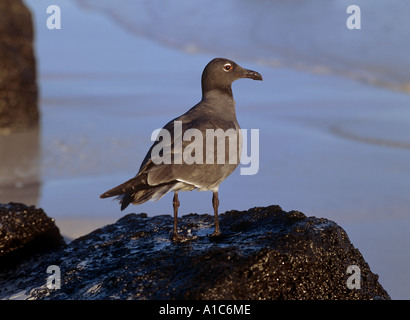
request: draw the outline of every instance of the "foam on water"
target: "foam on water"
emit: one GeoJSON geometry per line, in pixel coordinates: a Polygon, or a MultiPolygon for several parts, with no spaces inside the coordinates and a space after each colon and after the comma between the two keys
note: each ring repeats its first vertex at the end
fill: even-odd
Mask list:
{"type": "Polygon", "coordinates": [[[290,67],[317,73],[332,73],[403,91],[410,92],[410,60],[408,56],[410,41],[405,41],[410,33],[410,25],[408,18],[410,3],[403,1],[392,2],[387,0],[358,0],[353,3],[361,8],[361,30],[349,30],[345,24],[350,14],[345,11],[352,1],[342,0],[324,1],[320,0],[304,1],[261,0],[257,1],[245,0],[241,1],[231,0],[213,2],[211,6],[207,0],[176,2],[164,0],[150,1],[123,0],[119,1],[103,0],[76,0],[79,4],[94,11],[102,11],[110,17],[118,24],[134,34],[156,40],[163,44],[176,47],[190,53],[209,52],[232,57],[252,60],[269,65],[290,67]]]}

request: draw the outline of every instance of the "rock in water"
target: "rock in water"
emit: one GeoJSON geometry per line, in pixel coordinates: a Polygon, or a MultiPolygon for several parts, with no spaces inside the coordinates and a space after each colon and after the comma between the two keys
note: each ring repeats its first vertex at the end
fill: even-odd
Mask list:
{"type": "Polygon", "coordinates": [[[149,218],[144,214],[128,214],[114,224],[108,225],[74,241],[65,247],[52,253],[36,257],[21,264],[18,268],[0,276],[0,287],[9,287],[7,292],[0,292],[0,298],[8,298],[15,292],[24,292],[24,297],[32,299],[391,299],[378,281],[378,276],[372,273],[359,251],[351,243],[345,231],[334,222],[322,218],[308,217],[298,211],[284,212],[278,205],[241,211],[230,211],[221,215],[221,227],[223,236],[216,238],[207,237],[213,230],[213,216],[192,214],[184,216],[179,221],[184,236],[198,236],[190,241],[174,244],[170,240],[173,224],[172,216],[166,215],[149,218]],[[61,289],[50,290],[45,286],[46,270],[51,263],[59,266],[61,273],[61,289]],[[360,289],[350,289],[348,269],[353,264],[360,269],[360,289]],[[11,285],[19,281],[19,285],[10,290],[11,285]]]}
{"type": "Polygon", "coordinates": [[[33,27],[31,13],[24,4],[22,0],[2,0],[0,3],[0,132],[22,131],[37,126],[39,119],[39,113],[37,103],[38,91],[36,81],[36,68],[33,50],[33,27]]]}
{"type": "Polygon", "coordinates": [[[16,203],[0,204],[0,270],[9,269],[24,259],[32,256],[37,253],[58,248],[65,243],[53,219],[49,218],[42,209],[38,209],[33,206],[29,207],[23,204],[16,203]]]}

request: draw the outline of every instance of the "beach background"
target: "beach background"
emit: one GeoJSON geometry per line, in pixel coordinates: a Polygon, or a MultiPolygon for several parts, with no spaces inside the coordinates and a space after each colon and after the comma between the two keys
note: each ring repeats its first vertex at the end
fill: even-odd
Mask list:
{"type": "MultiPolygon", "coordinates": [[[[198,102],[201,98],[200,77],[204,66],[214,57],[231,58],[244,67],[260,72],[265,81],[238,80],[233,84],[238,120],[243,129],[259,129],[260,141],[259,172],[255,175],[242,177],[237,169],[220,187],[220,212],[277,204],[287,211],[298,210],[309,216],[324,217],[342,226],[393,299],[410,299],[410,94],[409,21],[410,3],[382,0],[354,2],[361,8],[361,30],[350,30],[346,27],[348,0],[327,1],[231,0],[216,2],[104,0],[24,0],[32,12],[35,26],[35,46],[40,94],[41,127],[36,131],[0,137],[2,145],[10,147],[0,163],[0,202],[16,201],[40,207],[53,218],[68,241],[117,220],[126,214],[145,212],[150,216],[172,213],[172,193],[157,201],[129,207],[121,213],[118,202],[98,199],[100,194],[135,175],[151,143],[151,133],[198,102]],[[46,27],[48,5],[58,5],[61,10],[61,30],[51,30],[46,27]]],[[[212,213],[211,192],[190,192],[180,194],[180,215],[191,213],[212,213]]]]}

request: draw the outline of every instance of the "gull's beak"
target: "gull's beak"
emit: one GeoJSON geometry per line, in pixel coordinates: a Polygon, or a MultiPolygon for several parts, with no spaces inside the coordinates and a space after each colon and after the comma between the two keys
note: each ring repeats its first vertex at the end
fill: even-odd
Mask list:
{"type": "Polygon", "coordinates": [[[258,72],[246,69],[242,69],[241,76],[243,78],[249,78],[255,80],[260,80],[262,81],[263,79],[260,73],[258,73],[258,72]]]}

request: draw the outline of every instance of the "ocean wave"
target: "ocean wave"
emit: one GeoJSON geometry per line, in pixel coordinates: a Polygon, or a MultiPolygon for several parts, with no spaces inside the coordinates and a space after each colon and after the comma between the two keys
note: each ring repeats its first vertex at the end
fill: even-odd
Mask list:
{"type": "Polygon", "coordinates": [[[333,126],[329,128],[329,132],[340,137],[358,142],[385,147],[410,150],[410,142],[394,140],[390,140],[385,138],[374,136],[362,134],[351,131],[348,129],[341,126],[333,126]]]}
{"type": "Polygon", "coordinates": [[[345,11],[352,1],[340,0],[327,1],[317,0],[310,1],[292,0],[285,1],[279,0],[231,0],[212,2],[201,0],[193,2],[189,1],[151,0],[140,1],[128,0],[75,0],[82,6],[90,10],[104,12],[123,28],[136,35],[150,38],[165,45],[175,47],[190,53],[203,52],[234,58],[246,59],[273,66],[288,67],[315,73],[337,74],[372,84],[410,93],[410,60],[408,56],[410,42],[406,40],[410,32],[408,17],[410,10],[410,3],[405,1],[376,0],[372,1],[356,0],[355,4],[361,8],[361,30],[349,30],[346,25],[349,14],[345,11]]]}

